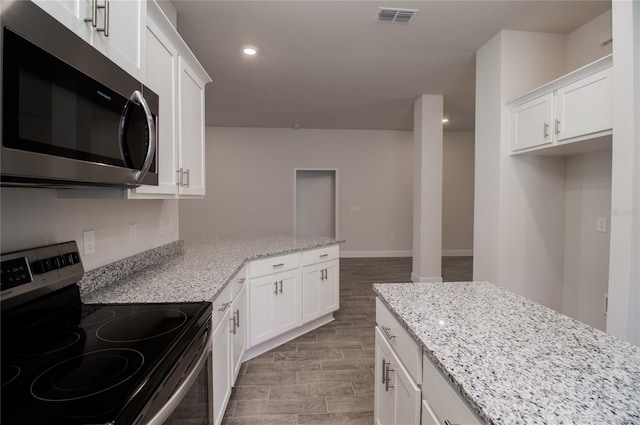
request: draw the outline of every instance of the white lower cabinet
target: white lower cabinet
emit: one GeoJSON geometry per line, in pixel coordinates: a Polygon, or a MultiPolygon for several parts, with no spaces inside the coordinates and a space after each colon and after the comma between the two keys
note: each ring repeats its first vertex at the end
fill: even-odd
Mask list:
{"type": "Polygon", "coordinates": [[[420,423],[420,417],[421,389],[415,382],[387,340],[380,327],[376,327],[375,342],[375,389],[374,420],[377,425],[391,424],[396,425],[411,425],[420,423]]]}
{"type": "Polygon", "coordinates": [[[435,366],[428,357],[423,356],[423,372],[422,395],[423,402],[422,425],[459,424],[469,425],[482,424],[483,422],[476,414],[460,394],[435,366]]]}
{"type": "Polygon", "coordinates": [[[246,350],[246,331],[247,327],[246,302],[246,286],[244,283],[244,278],[241,278],[242,284],[241,288],[233,300],[231,306],[231,316],[229,319],[231,330],[231,341],[230,345],[231,353],[231,366],[230,370],[232,381],[234,381],[239,372],[243,357],[246,350]]]}
{"type": "Polygon", "coordinates": [[[249,345],[254,346],[301,325],[302,321],[300,305],[300,269],[294,269],[257,278],[250,280],[249,308],[251,312],[249,345]]]}
{"type": "Polygon", "coordinates": [[[214,331],[212,346],[212,392],[211,396],[213,400],[213,424],[217,425],[221,423],[227,403],[230,397],[232,385],[230,369],[231,365],[230,335],[229,328],[231,313],[230,304],[226,304],[226,309],[217,326],[214,331]]]}
{"type": "Polygon", "coordinates": [[[307,323],[329,313],[338,310],[339,306],[339,264],[338,260],[333,260],[307,266],[302,268],[302,317],[303,323],[307,323]]]}

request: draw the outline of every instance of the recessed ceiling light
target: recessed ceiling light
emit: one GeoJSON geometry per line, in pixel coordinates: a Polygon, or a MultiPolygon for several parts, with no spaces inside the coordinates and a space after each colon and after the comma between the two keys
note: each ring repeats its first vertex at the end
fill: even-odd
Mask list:
{"type": "Polygon", "coordinates": [[[257,48],[253,46],[247,46],[243,47],[243,53],[248,56],[253,56],[257,54],[257,48]]]}
{"type": "Polygon", "coordinates": [[[449,121],[449,119],[447,118],[443,118],[442,121],[442,123],[448,123],[449,121]]]}

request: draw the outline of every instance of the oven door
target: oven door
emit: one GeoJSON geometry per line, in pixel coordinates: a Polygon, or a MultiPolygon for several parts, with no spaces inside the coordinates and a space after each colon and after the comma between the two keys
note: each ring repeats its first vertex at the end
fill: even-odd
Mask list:
{"type": "Polygon", "coordinates": [[[210,319],[181,358],[180,358],[144,413],[136,423],[143,425],[169,425],[183,423],[187,418],[190,425],[207,425],[212,423],[213,411],[211,403],[211,383],[209,378],[211,374],[211,348],[213,332],[210,332],[210,319]]]}

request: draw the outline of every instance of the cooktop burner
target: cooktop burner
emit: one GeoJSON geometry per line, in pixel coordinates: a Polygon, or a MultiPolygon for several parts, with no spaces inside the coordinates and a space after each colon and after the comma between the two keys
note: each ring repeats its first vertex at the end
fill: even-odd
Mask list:
{"type": "Polygon", "coordinates": [[[146,340],[159,337],[174,331],[182,327],[187,320],[187,315],[181,311],[167,308],[153,310],[137,311],[126,314],[109,321],[100,326],[97,330],[97,335],[99,339],[109,342],[132,342],[146,340]]]}
{"type": "Polygon", "coordinates": [[[25,341],[17,346],[14,351],[17,356],[26,357],[35,357],[50,354],[67,348],[79,341],[81,339],[80,334],[76,332],[69,331],[67,332],[54,332],[48,333],[37,339],[25,341]]]}
{"type": "Polygon", "coordinates": [[[144,357],[139,351],[128,349],[105,349],[79,355],[63,361],[54,365],[39,375],[33,382],[31,386],[31,394],[39,400],[50,401],[68,401],[86,398],[102,393],[117,386],[134,377],[144,362],[144,357]]]}
{"type": "Polygon", "coordinates": [[[8,384],[15,380],[20,374],[20,370],[17,366],[9,365],[2,365],[1,372],[1,386],[3,387],[8,384]]]}

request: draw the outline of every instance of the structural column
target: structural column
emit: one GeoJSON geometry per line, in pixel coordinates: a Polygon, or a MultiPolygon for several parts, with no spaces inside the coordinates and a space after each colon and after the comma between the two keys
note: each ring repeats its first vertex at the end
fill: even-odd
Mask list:
{"type": "Polygon", "coordinates": [[[443,110],[443,97],[439,95],[423,95],[414,102],[414,168],[413,191],[413,263],[412,278],[413,282],[441,281],[442,213],[442,175],[443,153],[443,130],[442,126],[443,110]]]}

